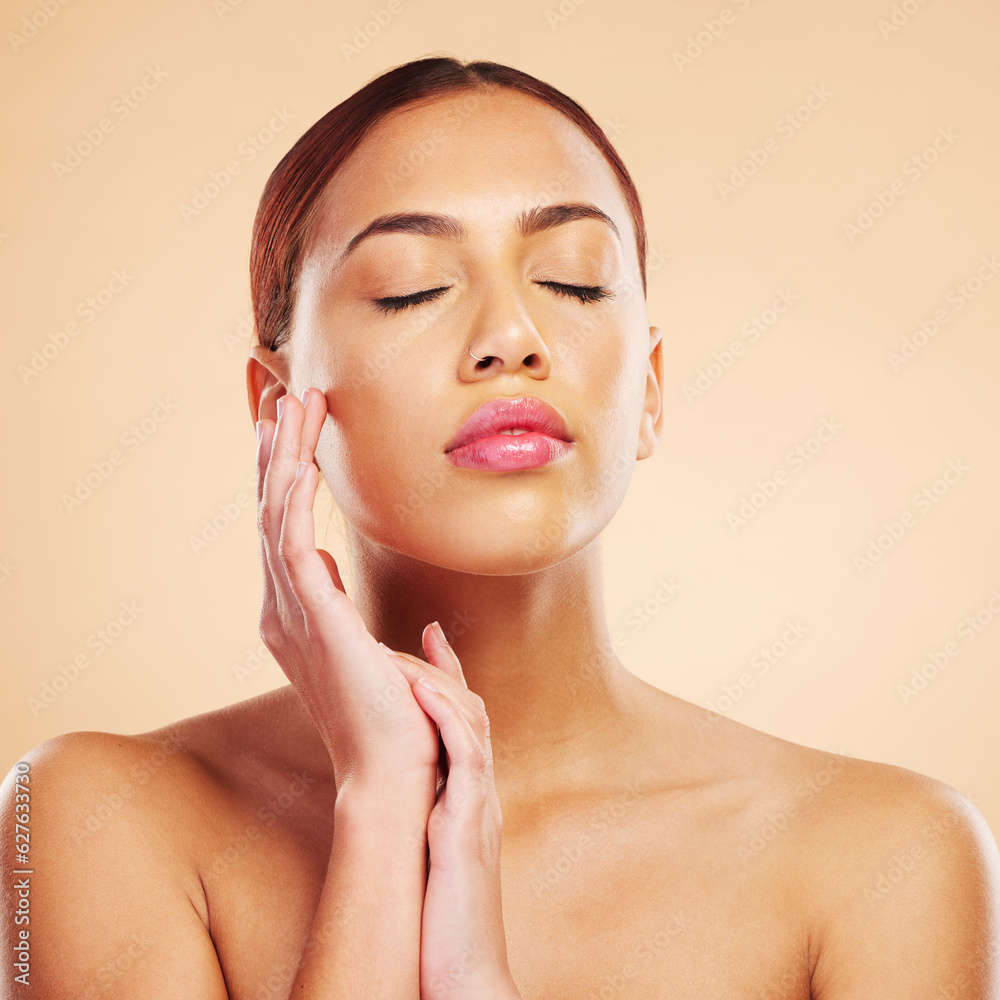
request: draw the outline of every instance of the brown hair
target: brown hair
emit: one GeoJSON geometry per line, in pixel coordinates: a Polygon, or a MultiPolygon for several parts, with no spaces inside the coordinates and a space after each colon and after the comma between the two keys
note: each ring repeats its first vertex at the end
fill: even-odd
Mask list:
{"type": "Polygon", "coordinates": [[[382,73],[327,113],[303,134],[277,165],[265,185],[254,221],[250,257],[250,288],[255,331],[260,344],[274,351],[289,338],[294,301],[294,287],[313,210],[325,185],[373,127],[391,112],[415,102],[473,90],[492,90],[500,86],[535,97],[564,114],[588,136],[615,172],[632,219],[644,296],[646,291],[646,234],[639,196],[628,171],[602,129],[580,105],[550,85],[512,67],[489,61],[475,61],[464,64],[453,57],[431,57],[408,62],[382,73]]]}

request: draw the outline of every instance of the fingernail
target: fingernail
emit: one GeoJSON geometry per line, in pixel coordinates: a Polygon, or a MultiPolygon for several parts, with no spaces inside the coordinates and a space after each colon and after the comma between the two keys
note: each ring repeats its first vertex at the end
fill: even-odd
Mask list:
{"type": "Polygon", "coordinates": [[[438,620],[436,620],[432,623],[432,627],[436,628],[436,630],[440,638],[446,645],[450,645],[447,638],[444,633],[443,629],[438,620]]]}
{"type": "Polygon", "coordinates": [[[309,388],[305,388],[302,392],[301,397],[302,406],[306,406],[310,390],[309,388]]]}
{"type": "Polygon", "coordinates": [[[258,420],[256,423],[256,431],[257,443],[259,444],[262,438],[263,428],[262,421],[258,420]]]}
{"type": "Polygon", "coordinates": [[[298,464],[296,473],[295,478],[296,480],[301,477],[306,468],[308,463],[301,461],[298,464]]]}
{"type": "Polygon", "coordinates": [[[418,678],[418,682],[432,691],[437,692],[438,688],[425,678],[421,676],[418,678]]]}
{"type": "Polygon", "coordinates": [[[283,411],[284,403],[284,395],[277,400],[276,407],[279,420],[280,419],[283,411]]]}

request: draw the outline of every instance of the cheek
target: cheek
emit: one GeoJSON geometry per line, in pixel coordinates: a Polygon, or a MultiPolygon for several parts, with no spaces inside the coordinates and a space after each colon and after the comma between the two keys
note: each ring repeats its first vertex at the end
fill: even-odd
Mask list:
{"type": "Polygon", "coordinates": [[[634,346],[637,340],[625,331],[619,331],[614,335],[595,338],[574,354],[572,363],[576,369],[575,379],[586,405],[580,408],[581,435],[585,435],[591,443],[590,450],[599,472],[610,465],[621,467],[623,461],[634,461],[645,391],[645,359],[634,346]]]}
{"type": "Polygon", "coordinates": [[[348,520],[367,536],[381,538],[393,533],[392,522],[398,520],[398,505],[426,480],[434,478],[436,448],[430,437],[428,422],[413,418],[413,412],[421,410],[422,402],[401,386],[387,386],[373,381],[330,391],[327,395],[328,412],[317,448],[317,460],[336,502],[348,520]]]}

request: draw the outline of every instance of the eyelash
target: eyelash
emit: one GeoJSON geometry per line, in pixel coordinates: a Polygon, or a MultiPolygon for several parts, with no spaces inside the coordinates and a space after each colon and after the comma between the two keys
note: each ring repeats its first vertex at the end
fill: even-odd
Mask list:
{"type": "MultiPolygon", "coordinates": [[[[407,296],[388,297],[374,300],[376,307],[386,314],[397,312],[412,306],[418,305],[436,298],[443,292],[448,290],[448,285],[423,291],[407,296]]],[[[538,284],[553,288],[557,293],[576,298],[584,304],[602,300],[612,294],[610,289],[605,286],[579,286],[554,282],[538,282],[538,284]]]]}

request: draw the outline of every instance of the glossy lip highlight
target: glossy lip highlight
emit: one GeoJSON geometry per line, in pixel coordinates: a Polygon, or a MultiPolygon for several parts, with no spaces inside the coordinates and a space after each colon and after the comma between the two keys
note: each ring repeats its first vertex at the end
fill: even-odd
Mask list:
{"type": "Polygon", "coordinates": [[[446,454],[475,440],[517,428],[535,432],[566,442],[572,442],[562,415],[551,405],[534,396],[523,396],[514,398],[504,397],[491,399],[476,409],[462,425],[457,433],[445,448],[446,454]]]}

